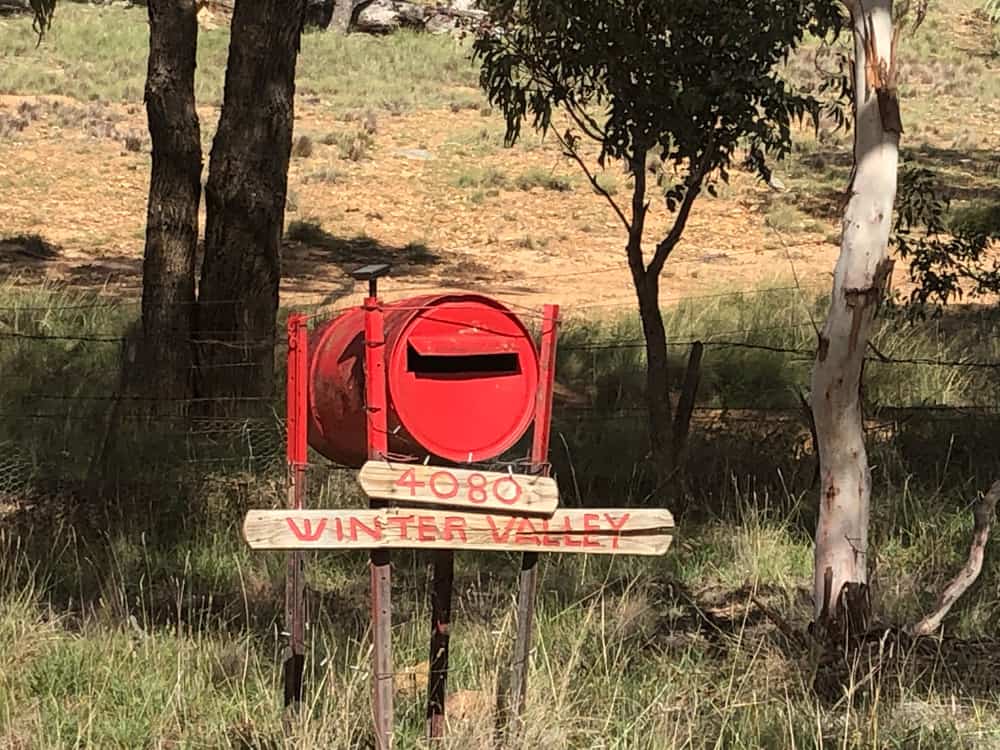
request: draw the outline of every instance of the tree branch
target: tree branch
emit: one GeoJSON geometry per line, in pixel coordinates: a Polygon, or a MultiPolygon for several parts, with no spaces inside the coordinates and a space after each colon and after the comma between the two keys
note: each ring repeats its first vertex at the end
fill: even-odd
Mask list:
{"type": "Polygon", "coordinates": [[[988,540],[997,503],[1000,499],[1000,481],[996,481],[978,504],[974,512],[974,525],[973,538],[967,562],[961,570],[952,580],[940,595],[936,609],[908,629],[912,636],[926,636],[936,631],[947,614],[955,603],[977,579],[981,571],[984,559],[985,548],[988,540]]]}
{"type": "Polygon", "coordinates": [[[659,275],[667,259],[679,241],[685,228],[694,200],[700,192],[702,183],[706,174],[711,153],[714,146],[714,138],[710,135],[704,149],[701,159],[698,164],[689,174],[686,191],[670,232],[657,246],[647,270],[655,275],[659,275]]]}
{"type": "Polygon", "coordinates": [[[673,226],[667,236],[658,243],[652,259],[648,267],[649,272],[658,275],[661,271],[667,259],[679,241],[686,225],[694,200],[700,191],[700,178],[688,186],[683,200],[674,221],[673,226]]]}
{"type": "Polygon", "coordinates": [[[630,167],[634,178],[632,201],[632,218],[627,249],[629,265],[637,291],[649,271],[645,266],[642,250],[642,244],[645,219],[649,205],[646,199],[646,158],[649,151],[636,145],[630,167]]]}
{"type": "Polygon", "coordinates": [[[599,184],[595,175],[590,171],[585,162],[576,150],[575,145],[570,137],[561,135],[555,130],[557,139],[563,148],[565,155],[573,159],[581,168],[595,191],[604,197],[615,212],[627,231],[631,234],[632,226],[628,219],[608,191],[599,184]]]}
{"type": "Polygon", "coordinates": [[[605,133],[599,124],[582,109],[579,110],[572,105],[568,105],[564,108],[570,116],[587,136],[599,143],[604,143],[606,137],[605,133]]]}

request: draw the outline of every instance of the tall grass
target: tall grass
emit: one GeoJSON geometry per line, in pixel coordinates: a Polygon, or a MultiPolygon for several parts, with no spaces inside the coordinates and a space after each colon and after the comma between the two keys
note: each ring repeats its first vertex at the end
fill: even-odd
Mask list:
{"type": "MultiPolygon", "coordinates": [[[[106,407],[80,398],[114,389],[121,357],[118,346],[80,339],[132,335],[137,306],[51,287],[26,289],[9,285],[0,288],[0,336],[0,364],[3,419],[0,423],[5,458],[17,453],[33,470],[14,492],[0,498],[0,747],[367,747],[370,743],[366,556],[358,552],[315,555],[306,568],[311,615],[306,709],[289,722],[280,709],[282,555],[247,551],[237,531],[246,509],[282,503],[281,465],[246,464],[246,443],[226,443],[235,463],[198,463],[172,443],[187,440],[146,423],[111,460],[112,477],[90,494],[47,488],[44,476],[85,476],[95,428],[106,407]],[[156,481],[129,486],[129,477],[148,477],[152,446],[161,449],[156,481]],[[43,419],[62,410],[92,419],[43,419]]],[[[549,556],[543,563],[523,748],[991,747],[1000,728],[991,672],[961,676],[917,653],[857,667],[844,696],[819,701],[810,684],[816,664],[786,641],[754,602],[761,600],[797,628],[809,621],[813,464],[805,422],[774,418],[798,406],[796,391],[807,383],[809,356],[721,345],[706,351],[702,422],[696,423],[686,504],[674,548],[661,560],[549,556]],[[750,410],[749,422],[721,418],[750,410]]],[[[983,441],[993,424],[963,421],[896,426],[870,435],[876,483],[872,537],[878,563],[874,579],[880,611],[900,622],[917,617],[965,554],[971,524],[966,506],[999,464],[983,441]]],[[[561,337],[560,380],[590,397],[591,407],[558,411],[552,451],[565,504],[659,505],[664,499],[643,472],[642,346],[634,319],[573,319],[561,337]]],[[[452,727],[446,748],[486,748],[492,744],[496,686],[506,678],[518,560],[506,554],[463,554],[458,556],[450,686],[452,727]]],[[[809,351],[824,301],[764,292],[685,301],[665,310],[672,341],[765,345],[809,351]]],[[[421,747],[427,652],[428,560],[421,552],[395,552],[394,636],[399,747],[421,747]]],[[[876,342],[885,355],[931,358],[996,358],[992,315],[981,314],[975,329],[959,313],[913,326],[891,315],[882,320],[876,342]]],[[[991,374],[920,365],[897,367],[871,364],[869,404],[988,403],[991,374]]],[[[981,583],[946,622],[949,632],[967,636],[996,633],[998,564],[990,557],[981,583]]],[[[314,508],[362,505],[352,473],[328,470],[318,461],[309,482],[314,508]]],[[[677,369],[683,366],[684,346],[674,349],[677,369]]]]}
{"type": "MultiPolygon", "coordinates": [[[[870,667],[859,663],[844,701],[818,702],[809,684],[810,666],[761,618],[753,599],[763,599],[797,623],[808,615],[802,602],[803,564],[786,566],[785,547],[802,561],[809,555],[807,539],[779,539],[765,513],[745,526],[719,523],[684,532],[686,540],[667,559],[644,563],[566,557],[543,562],[523,747],[584,748],[774,748],[989,747],[998,736],[1000,712],[989,686],[979,687],[983,674],[956,685],[920,661],[907,670],[888,657],[877,674],[878,690],[859,689],[870,667]],[[755,567],[739,569],[747,559],[740,551],[750,552],[755,567]],[[710,558],[697,567],[689,562],[700,553],[710,558]]],[[[367,747],[371,744],[365,559],[331,553],[308,562],[312,618],[307,647],[308,687],[304,711],[289,723],[280,708],[280,619],[220,621],[213,613],[222,598],[246,612],[281,594],[270,556],[220,555],[241,586],[230,592],[208,587],[181,564],[147,580],[172,590],[177,602],[206,597],[200,606],[163,614],[134,592],[141,576],[127,583],[123,571],[107,568],[100,592],[90,591],[70,608],[53,609],[44,573],[21,556],[4,559],[0,608],[0,741],[11,747],[367,747]],[[268,573],[276,580],[262,589],[255,581],[268,573]],[[324,577],[333,568],[341,573],[335,586],[324,577]]],[[[512,599],[517,561],[507,555],[460,555],[452,635],[448,748],[492,748],[495,688],[504,679],[512,633],[512,599]]],[[[427,565],[421,554],[394,554],[396,587],[394,641],[398,747],[421,747],[427,652],[427,565]]],[[[83,546],[64,535],[50,540],[55,548],[83,557],[83,546]]],[[[133,539],[139,566],[156,571],[156,561],[133,539]]],[[[747,496],[743,506],[750,515],[762,513],[747,496]]]]}

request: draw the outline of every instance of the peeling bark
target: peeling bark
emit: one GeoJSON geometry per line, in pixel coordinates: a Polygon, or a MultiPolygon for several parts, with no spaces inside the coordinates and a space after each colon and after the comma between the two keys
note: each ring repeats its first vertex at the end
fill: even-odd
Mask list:
{"type": "Polygon", "coordinates": [[[871,478],[864,442],[861,388],[864,358],[872,323],[892,267],[887,252],[896,187],[899,135],[901,131],[895,87],[895,58],[891,0],[858,0],[848,4],[851,11],[854,46],[855,165],[844,214],[841,251],[835,270],[830,310],[822,331],[812,378],[811,405],[817,433],[821,483],[815,554],[814,601],[817,624],[832,639],[864,627],[870,616],[867,568],[871,478]]]}

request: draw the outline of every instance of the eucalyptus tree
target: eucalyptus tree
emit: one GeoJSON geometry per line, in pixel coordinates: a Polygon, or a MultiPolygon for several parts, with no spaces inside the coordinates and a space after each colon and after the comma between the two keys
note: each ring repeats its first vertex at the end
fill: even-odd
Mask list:
{"type": "Polygon", "coordinates": [[[714,193],[719,181],[727,182],[732,168],[743,167],[767,181],[770,162],[789,152],[793,122],[807,116],[818,117],[821,102],[784,79],[782,63],[807,34],[825,39],[838,33],[843,20],[839,6],[828,0],[497,0],[491,7],[492,22],[483,27],[473,49],[482,62],[481,85],[492,103],[505,114],[507,144],[516,142],[524,124],[554,134],[566,153],[586,174],[595,190],[611,205],[623,229],[623,247],[637,299],[644,337],[647,367],[646,394],[652,453],[661,476],[670,476],[677,465],[686,430],[685,411],[672,404],[665,329],[660,307],[663,268],[679,246],[695,202],[703,192],[714,193]],[[619,203],[597,180],[596,169],[608,162],[620,162],[631,176],[631,200],[619,203]],[[671,227],[661,236],[648,237],[647,219],[652,200],[661,201],[672,215],[671,227]],[[656,165],[654,178],[648,166],[656,165]]]}

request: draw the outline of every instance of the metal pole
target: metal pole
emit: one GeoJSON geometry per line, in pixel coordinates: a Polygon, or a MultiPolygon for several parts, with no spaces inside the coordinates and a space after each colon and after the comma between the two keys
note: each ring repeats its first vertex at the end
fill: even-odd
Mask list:
{"type": "MultiPolygon", "coordinates": [[[[517,627],[513,655],[509,699],[506,704],[511,713],[511,732],[515,735],[521,731],[523,714],[526,698],[536,591],[538,553],[528,552],[522,555],[517,612],[517,627]]],[[[549,474],[548,459],[556,358],[556,349],[559,318],[559,305],[544,305],[539,366],[539,384],[536,399],[533,438],[531,456],[533,473],[549,474]]]]}
{"type": "Polygon", "coordinates": [[[449,632],[451,616],[454,564],[454,553],[450,550],[438,550],[433,553],[433,577],[431,601],[431,626],[427,715],[427,736],[430,741],[443,739],[445,733],[445,712],[447,681],[449,665],[449,632]]]}
{"type": "MultiPolygon", "coordinates": [[[[288,344],[286,414],[288,481],[287,504],[291,509],[303,509],[306,488],[307,438],[307,325],[305,315],[293,313],[287,321],[288,344]]],[[[286,707],[301,703],[303,692],[305,624],[306,617],[304,599],[304,560],[301,552],[295,551],[288,555],[285,590],[285,621],[290,643],[284,665],[284,703],[286,707]]]]}
{"type": "MultiPolygon", "coordinates": [[[[370,558],[373,655],[373,717],[375,728],[375,746],[377,750],[390,750],[393,737],[393,675],[391,633],[391,574],[389,553],[385,550],[372,550],[370,558]]],[[[365,301],[365,369],[368,453],[370,459],[383,459],[388,451],[386,381],[384,347],[384,325],[383,312],[377,296],[376,280],[369,280],[369,296],[365,301]]],[[[371,502],[370,507],[377,507],[377,503],[371,502]]]]}

